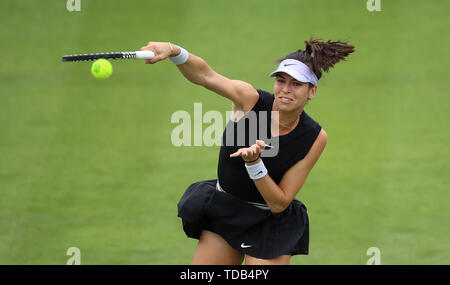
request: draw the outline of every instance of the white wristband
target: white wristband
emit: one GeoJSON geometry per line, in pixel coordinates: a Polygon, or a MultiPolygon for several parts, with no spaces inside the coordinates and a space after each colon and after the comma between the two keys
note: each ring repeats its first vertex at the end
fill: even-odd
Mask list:
{"type": "Polygon", "coordinates": [[[250,178],[254,180],[259,179],[265,176],[268,172],[262,160],[260,160],[260,162],[256,164],[248,166],[249,165],[245,165],[245,166],[250,177],[250,178]]]}
{"type": "Polygon", "coordinates": [[[179,55],[171,57],[168,58],[175,64],[178,65],[183,64],[187,61],[189,57],[189,53],[184,49],[183,48],[178,46],[179,47],[181,51],[179,55]]]}

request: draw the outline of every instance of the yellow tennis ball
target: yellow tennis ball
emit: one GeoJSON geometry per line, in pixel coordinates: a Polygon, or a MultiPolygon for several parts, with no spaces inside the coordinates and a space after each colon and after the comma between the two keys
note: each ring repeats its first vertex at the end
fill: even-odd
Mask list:
{"type": "Polygon", "coordinates": [[[105,79],[112,75],[112,66],[110,62],[107,60],[102,58],[95,61],[94,61],[91,67],[91,72],[94,77],[98,79],[105,79]]]}

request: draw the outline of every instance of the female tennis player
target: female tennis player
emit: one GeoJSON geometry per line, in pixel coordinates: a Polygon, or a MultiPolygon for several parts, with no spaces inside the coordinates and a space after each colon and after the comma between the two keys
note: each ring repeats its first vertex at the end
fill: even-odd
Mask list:
{"type": "Polygon", "coordinates": [[[304,110],[306,103],[315,97],[319,80],[325,71],[354,51],[354,47],[342,41],[323,41],[316,39],[305,42],[306,48],[291,53],[280,60],[278,68],[269,75],[275,77],[273,93],[257,89],[247,82],[232,80],[215,72],[203,59],[190,53],[181,47],[167,42],[150,42],[140,50],[152,50],[156,56],[145,63],[152,64],[168,58],[175,63],[183,75],[189,80],[231,100],[233,113],[225,129],[219,154],[218,171],[218,179],[198,182],[190,185],[178,203],[178,215],[182,220],[184,230],[187,236],[199,240],[193,259],[193,264],[220,264],[241,265],[244,260],[247,265],[266,264],[264,265],[290,264],[291,255],[308,254],[309,240],[309,223],[306,207],[295,198],[324,149],[327,142],[327,133],[304,110]],[[269,138],[278,138],[278,153],[272,157],[262,157],[267,143],[259,136],[256,141],[249,142],[249,131],[261,125],[263,117],[266,118],[269,138]],[[258,126],[254,125],[245,129],[245,144],[239,146],[235,137],[231,144],[227,139],[227,132],[235,132],[237,124],[251,112],[256,113],[258,126]],[[266,112],[268,116],[261,116],[261,112],[266,112]]]}

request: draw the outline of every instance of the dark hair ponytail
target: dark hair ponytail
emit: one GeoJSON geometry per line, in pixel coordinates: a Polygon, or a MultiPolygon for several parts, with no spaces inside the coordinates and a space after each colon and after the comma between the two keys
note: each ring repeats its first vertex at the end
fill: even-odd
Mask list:
{"type": "Polygon", "coordinates": [[[345,42],[339,41],[330,41],[325,42],[320,39],[312,39],[309,41],[305,41],[306,46],[305,50],[299,50],[288,55],[281,60],[288,59],[295,59],[300,61],[304,63],[309,66],[316,75],[319,80],[322,75],[322,71],[328,72],[330,68],[334,66],[338,62],[345,59],[350,53],[354,52],[354,46],[350,45],[345,42]]]}

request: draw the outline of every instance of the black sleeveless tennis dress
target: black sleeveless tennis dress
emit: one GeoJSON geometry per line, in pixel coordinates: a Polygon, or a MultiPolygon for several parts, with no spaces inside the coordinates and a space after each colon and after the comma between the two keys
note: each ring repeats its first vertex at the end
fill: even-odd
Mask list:
{"type": "MultiPolygon", "coordinates": [[[[219,234],[235,249],[256,258],[269,259],[282,255],[308,254],[309,242],[309,223],[306,207],[295,198],[284,211],[276,214],[272,213],[247,172],[242,158],[230,158],[229,156],[240,148],[249,146],[255,143],[249,134],[250,128],[257,128],[256,134],[258,139],[265,140],[268,144],[272,139],[270,132],[271,111],[274,99],[273,94],[258,89],[259,99],[252,110],[257,120],[246,120],[248,113],[237,122],[229,121],[223,134],[218,165],[218,179],[197,182],[190,185],[178,203],[178,216],[182,219],[183,229],[188,237],[199,239],[202,230],[208,230],[219,234]],[[237,124],[244,119],[246,124],[245,140],[238,141],[237,124]],[[260,124],[267,124],[268,134],[262,134],[260,124]],[[227,132],[236,132],[230,141],[227,132]]],[[[321,126],[303,111],[300,116],[300,120],[296,128],[289,133],[278,137],[278,152],[275,156],[262,158],[270,176],[278,185],[285,172],[297,162],[305,157],[319,134],[321,126]]]]}

